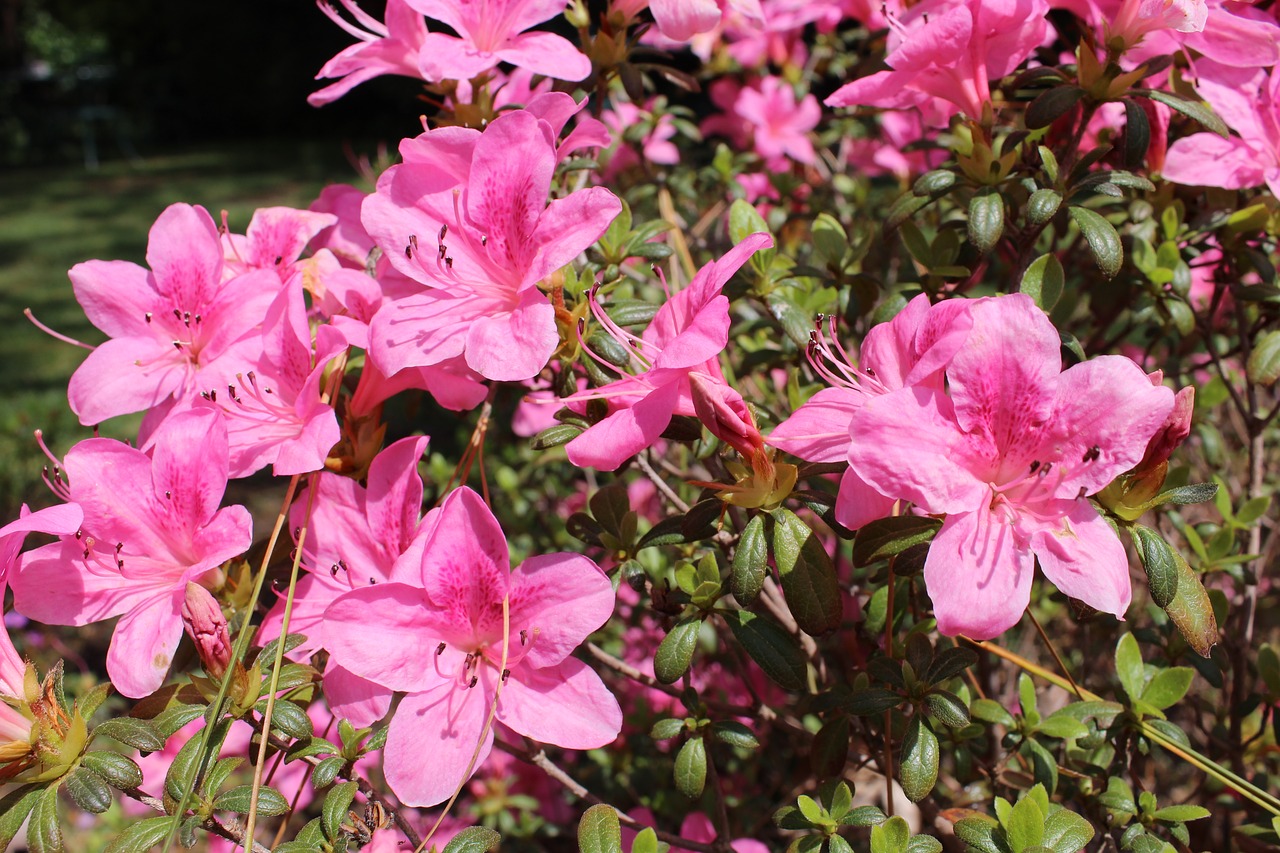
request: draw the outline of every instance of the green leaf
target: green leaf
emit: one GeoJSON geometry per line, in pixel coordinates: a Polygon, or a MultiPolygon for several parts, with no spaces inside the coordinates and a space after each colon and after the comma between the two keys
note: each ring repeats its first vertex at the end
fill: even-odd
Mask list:
{"type": "Polygon", "coordinates": [[[1048,147],[1042,145],[1037,148],[1050,183],[1057,184],[1060,166],[1056,157],[1048,147]]]}
{"type": "Polygon", "coordinates": [[[938,651],[932,663],[923,677],[929,684],[938,684],[946,681],[958,675],[966,669],[978,662],[978,655],[973,650],[963,647],[957,646],[938,651]]]}
{"type": "Polygon", "coordinates": [[[659,853],[659,844],[654,827],[646,827],[637,833],[632,843],[630,853],[659,853]]]}
{"type": "Polygon", "coordinates": [[[1004,201],[999,192],[992,188],[987,188],[974,195],[970,202],[968,210],[967,229],[969,241],[980,254],[986,254],[994,248],[1002,235],[1004,227],[1004,201]]]}
{"type": "Polygon", "coordinates": [[[970,720],[969,710],[958,696],[946,690],[935,689],[925,695],[925,704],[930,715],[944,724],[952,728],[960,728],[969,724],[970,720]]]}
{"type": "Polygon", "coordinates": [[[926,835],[916,835],[911,838],[907,847],[907,853],[940,853],[944,849],[942,843],[936,838],[926,835]]]}
{"type": "MultiPolygon", "coordinates": [[[[256,660],[262,662],[265,667],[274,666],[274,661],[276,656],[280,638],[276,637],[266,643],[258,654],[256,660]]],[[[307,640],[305,635],[291,632],[285,638],[284,650],[286,654],[299,646],[307,640]]]]}
{"type": "Polygon", "coordinates": [[[748,521],[739,539],[731,565],[730,580],[730,589],[736,600],[744,606],[750,605],[756,598],[761,590],[767,573],[768,542],[765,529],[765,515],[755,515],[748,521]]]}
{"type": "Polygon", "coordinates": [[[957,176],[954,172],[943,169],[938,169],[926,173],[917,178],[912,187],[912,193],[917,196],[935,198],[950,191],[957,184],[957,176]]]}
{"type": "Polygon", "coordinates": [[[996,840],[996,833],[999,828],[999,823],[994,819],[986,815],[978,814],[971,814],[962,818],[954,824],[954,831],[957,837],[963,842],[981,853],[1009,853],[996,840]]]}
{"type": "Polygon", "coordinates": [[[130,717],[121,717],[104,721],[93,729],[93,736],[107,736],[121,743],[135,748],[141,751],[152,752],[164,748],[165,740],[150,722],[130,717]]]}
{"type": "Polygon", "coordinates": [[[1142,700],[1164,711],[1183,698],[1190,687],[1195,671],[1189,667],[1173,667],[1158,671],[1146,687],[1141,696],[1142,700]]]}
{"type": "Polygon", "coordinates": [[[103,751],[93,751],[85,754],[81,760],[82,765],[100,776],[111,786],[120,789],[135,788],[142,784],[144,778],[141,769],[132,759],[116,753],[103,751]]]}
{"type": "Polygon", "coordinates": [[[1143,164],[1150,144],[1150,124],[1145,112],[1133,99],[1123,99],[1126,117],[1122,150],[1122,162],[1126,169],[1138,168],[1143,164]]]}
{"type": "Polygon", "coordinates": [[[1090,209],[1074,205],[1069,208],[1069,214],[1084,236],[1094,256],[1095,262],[1104,275],[1110,278],[1118,272],[1123,262],[1123,249],[1119,235],[1114,227],[1101,215],[1090,209]]]}
{"type": "Polygon", "coordinates": [[[849,813],[852,807],[852,791],[846,782],[840,781],[835,787],[830,796],[828,811],[833,818],[839,818],[849,813]]]}
{"type": "Polygon", "coordinates": [[[1036,731],[1041,734],[1060,739],[1073,739],[1088,736],[1089,728],[1077,718],[1060,710],[1045,719],[1036,727],[1036,731]]]}
{"type": "Polygon", "coordinates": [[[827,853],[854,853],[853,849],[845,838],[837,834],[833,834],[827,838],[827,853]]]}
{"type": "Polygon", "coordinates": [[[1097,797],[1098,801],[1107,809],[1131,815],[1136,815],[1138,810],[1132,789],[1121,777],[1113,776],[1108,779],[1107,789],[1097,797]]]}
{"type": "Polygon", "coordinates": [[[700,617],[688,617],[677,622],[660,644],[655,655],[654,666],[655,677],[662,683],[670,684],[680,679],[689,670],[696,647],[698,633],[702,623],[700,617]]]}
{"type": "Polygon", "coordinates": [[[855,566],[860,567],[897,555],[908,548],[931,540],[941,526],[941,522],[934,518],[915,516],[897,516],[870,522],[858,530],[854,543],[852,559],[855,566]]]}
{"type": "Polygon", "coordinates": [[[898,228],[901,224],[909,219],[916,213],[934,201],[933,197],[921,197],[910,194],[906,194],[898,199],[892,206],[887,214],[884,229],[887,234],[898,228]]]}
{"type": "Polygon", "coordinates": [[[1133,537],[1144,569],[1148,578],[1148,586],[1154,602],[1161,608],[1167,607],[1173,600],[1177,592],[1178,570],[1172,549],[1164,539],[1155,531],[1142,525],[1134,524],[1129,529],[1133,537]]]}
{"type": "Polygon", "coordinates": [[[821,262],[829,266],[840,266],[849,246],[848,236],[842,225],[828,213],[824,212],[817,215],[811,229],[814,248],[821,262]]]}
{"type": "Polygon", "coordinates": [[[625,517],[630,510],[629,497],[624,483],[619,480],[597,490],[589,499],[589,504],[592,514],[603,530],[618,539],[622,539],[622,529],[625,517]]]}
{"type": "MultiPolygon", "coordinates": [[[[850,718],[845,715],[838,715],[824,724],[815,735],[809,751],[810,765],[815,776],[820,779],[838,778],[846,766],[850,739],[850,718]]],[[[833,817],[844,812],[837,812],[833,803],[832,810],[833,817]]]]}
{"type": "Polygon", "coordinates": [[[59,826],[58,809],[57,785],[49,785],[35,801],[27,825],[27,847],[30,853],[59,853],[63,848],[63,836],[59,826]]]}
{"type": "Polygon", "coordinates": [[[918,802],[930,793],[936,783],[940,756],[938,740],[926,721],[921,716],[913,716],[909,723],[902,743],[899,780],[905,794],[913,802],[918,802]]]}
{"type": "Polygon", "coordinates": [[[1203,807],[1189,804],[1168,806],[1157,810],[1151,816],[1157,820],[1169,822],[1182,822],[1203,819],[1211,816],[1211,812],[1203,807]]]}
{"type": "Polygon", "coordinates": [[[810,824],[819,825],[828,820],[829,816],[813,798],[806,795],[800,795],[797,799],[797,806],[803,816],[810,824]]]}
{"type": "Polygon", "coordinates": [[[312,776],[313,787],[323,788],[332,783],[347,765],[346,759],[340,756],[333,756],[321,760],[313,769],[312,776]]]}
{"type": "Polygon", "coordinates": [[[206,709],[204,705],[194,704],[182,704],[167,708],[149,721],[162,738],[167,739],[184,726],[204,713],[206,709]]]}
{"type": "Polygon", "coordinates": [[[1247,527],[1267,513],[1270,507],[1272,497],[1264,495],[1252,498],[1244,502],[1236,513],[1236,522],[1247,527]]]}
{"type": "Polygon", "coordinates": [[[787,605],[801,629],[812,635],[819,635],[838,628],[842,619],[843,606],[834,565],[822,542],[795,514],[784,508],[774,510],[773,551],[787,605]]]}
{"type": "Polygon", "coordinates": [[[687,730],[685,720],[671,718],[667,718],[656,721],[653,725],[650,732],[650,737],[655,740],[661,741],[675,738],[687,730]]]}
{"type": "Polygon", "coordinates": [[[1050,313],[1060,298],[1064,287],[1065,275],[1061,264],[1054,253],[1045,253],[1030,264],[1024,274],[1019,287],[1020,292],[1029,295],[1042,310],[1050,313]]]}
{"type": "Polygon", "coordinates": [[[695,799],[701,796],[705,783],[707,768],[707,759],[704,741],[698,736],[687,741],[681,748],[676,757],[674,769],[674,779],[677,790],[690,799],[695,799]]]}
{"type": "Polygon", "coordinates": [[[744,724],[734,721],[720,721],[713,724],[711,728],[712,734],[715,739],[721,742],[737,748],[750,750],[759,749],[760,743],[752,731],[744,724]]]}
{"type": "Polygon", "coordinates": [[[1020,707],[1023,715],[1027,716],[1038,713],[1035,685],[1031,678],[1025,672],[1018,675],[1018,690],[1020,707]]]}
{"type": "Polygon", "coordinates": [[[1198,122],[1208,130],[1225,138],[1229,136],[1229,129],[1208,104],[1203,101],[1189,99],[1171,92],[1156,90],[1147,90],[1142,93],[1152,100],[1164,104],[1198,122]]]}
{"type": "Polygon", "coordinates": [[[870,845],[872,853],[906,853],[911,834],[909,825],[903,817],[894,816],[879,824],[874,826],[871,831],[870,845]]]}
{"type": "Polygon", "coordinates": [[[105,849],[104,853],[147,853],[165,840],[173,820],[168,817],[156,817],[139,821],[128,826],[122,834],[111,841],[105,849]]]}
{"type": "MultiPolygon", "coordinates": [[[[313,725],[309,717],[303,709],[293,702],[281,700],[277,700],[273,707],[271,725],[272,730],[283,734],[290,738],[300,740],[309,740],[314,734],[313,725]]],[[[265,702],[260,702],[261,710],[265,712],[265,702]]]]}
{"type": "Polygon", "coordinates": [[[885,711],[903,704],[905,700],[901,694],[882,688],[863,688],[853,690],[841,704],[846,711],[855,716],[873,716],[881,714],[885,711]]]}
{"type": "Polygon", "coordinates": [[[1249,357],[1246,370],[1248,378],[1253,382],[1265,386],[1270,386],[1280,379],[1280,331],[1272,330],[1260,334],[1254,343],[1253,349],[1249,357]]]}
{"type": "Polygon", "coordinates": [[[1003,824],[1010,848],[1014,851],[1021,851],[1028,848],[1041,846],[1044,842],[1045,830],[1045,815],[1033,796],[1024,796],[1013,808],[1008,819],[1003,824]]]}
{"type": "Polygon", "coordinates": [[[206,792],[217,792],[236,769],[244,762],[244,758],[236,757],[218,759],[206,775],[203,787],[206,792]]]}
{"type": "MultiPolygon", "coordinates": [[[[227,790],[216,797],[213,804],[215,809],[244,814],[249,812],[253,785],[240,785],[227,790]]],[[[276,816],[289,812],[289,804],[285,797],[273,788],[264,785],[258,790],[257,813],[261,816],[276,816]]]]}
{"type": "Polygon", "coordinates": [[[1056,759],[1039,741],[1032,739],[1023,740],[1021,751],[1030,759],[1034,778],[1049,791],[1054,791],[1057,787],[1059,776],[1056,759]]]}
{"type": "Polygon", "coordinates": [[[1200,503],[1214,499],[1219,487],[1216,483],[1199,483],[1173,488],[1160,493],[1148,503],[1143,505],[1143,508],[1148,509],[1165,504],[1187,505],[1200,503]]]}
{"type": "Polygon", "coordinates": [[[728,611],[721,614],[729,626],[736,640],[769,678],[785,689],[798,692],[807,689],[807,662],[804,654],[795,638],[769,619],[747,611],[728,611]]]}
{"type": "Polygon", "coordinates": [[[336,840],[341,833],[341,827],[346,818],[358,786],[355,781],[349,781],[335,786],[326,796],[322,804],[321,827],[327,839],[336,840]]]}
{"type": "Polygon", "coordinates": [[[985,722],[997,724],[1010,728],[1015,727],[1016,721],[1012,714],[1001,704],[993,700],[987,699],[977,699],[970,704],[970,712],[972,716],[985,722]]]}
{"type": "Polygon", "coordinates": [[[1115,661],[1117,673],[1122,686],[1131,700],[1141,698],[1143,689],[1145,685],[1145,671],[1137,641],[1132,634],[1126,633],[1119,640],[1115,654],[1115,661]]]}
{"type": "Polygon", "coordinates": [[[1039,95],[1028,105],[1025,115],[1025,126],[1032,131],[1047,127],[1070,111],[1085,96],[1085,90],[1076,85],[1059,85],[1046,90],[1039,95]]]}
{"type": "Polygon", "coordinates": [[[743,199],[737,199],[732,204],[729,211],[729,234],[732,241],[736,244],[741,242],[749,236],[756,233],[769,233],[768,224],[754,206],[743,199]]]}
{"type": "Polygon", "coordinates": [[[875,806],[859,806],[851,810],[842,816],[839,821],[841,825],[859,827],[874,826],[883,822],[888,818],[881,809],[875,806]]]}
{"type": "Polygon", "coordinates": [[[1062,807],[1049,816],[1044,823],[1043,845],[1050,848],[1057,853],[1078,853],[1091,841],[1095,834],[1094,828],[1086,819],[1062,807]]]}
{"type": "Polygon", "coordinates": [[[1207,658],[1218,637],[1218,627],[1211,601],[1199,577],[1175,550],[1174,555],[1178,570],[1178,588],[1173,601],[1165,610],[1189,645],[1200,655],[1207,658]]]}
{"type": "MultiPolygon", "coordinates": [[[[501,835],[492,829],[482,826],[473,826],[462,830],[453,837],[444,848],[442,853],[488,853],[497,849],[501,839],[501,835]]],[[[614,853],[621,853],[615,849],[614,853]]]]}
{"type": "Polygon", "coordinates": [[[68,794],[81,809],[92,814],[102,814],[112,805],[112,795],[105,779],[83,766],[70,773],[65,779],[65,785],[68,794]]]}
{"type": "Polygon", "coordinates": [[[0,850],[7,850],[14,837],[19,833],[36,803],[43,795],[45,788],[40,786],[24,786],[10,792],[0,800],[0,850]]]}

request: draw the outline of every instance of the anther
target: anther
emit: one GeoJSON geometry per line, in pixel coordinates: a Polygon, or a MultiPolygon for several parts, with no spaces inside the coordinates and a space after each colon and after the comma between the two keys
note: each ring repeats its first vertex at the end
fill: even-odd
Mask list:
{"type": "Polygon", "coordinates": [[[448,232],[448,227],[447,222],[441,226],[438,236],[438,242],[443,242],[448,232]]]}
{"type": "Polygon", "coordinates": [[[172,494],[170,490],[166,490],[165,493],[165,498],[171,500],[172,498],[172,494]]]}
{"type": "Polygon", "coordinates": [[[282,264],[283,260],[283,256],[276,256],[274,263],[278,266],[282,264]]]}
{"type": "Polygon", "coordinates": [[[501,675],[501,679],[504,684],[511,674],[511,669],[503,669],[501,675]]]}
{"type": "Polygon", "coordinates": [[[181,350],[182,346],[182,342],[175,340],[171,342],[175,348],[179,350],[181,350]]]}
{"type": "Polygon", "coordinates": [[[440,642],[436,650],[436,655],[439,656],[445,651],[446,647],[446,643],[440,642]]]}
{"type": "Polygon", "coordinates": [[[371,576],[369,576],[368,581],[369,585],[376,585],[377,581],[375,577],[371,576]]]}
{"type": "Polygon", "coordinates": [[[1039,460],[1033,460],[1030,465],[1030,472],[1033,473],[1037,471],[1041,464],[1039,460]]]}
{"type": "Polygon", "coordinates": [[[340,567],[336,564],[332,564],[330,569],[331,577],[336,577],[340,567]]]}
{"type": "Polygon", "coordinates": [[[480,239],[482,247],[487,247],[487,236],[482,234],[480,239]]]}
{"type": "Polygon", "coordinates": [[[520,642],[522,646],[527,644],[528,640],[528,631],[522,629],[520,632],[520,642]]]}
{"type": "Polygon", "coordinates": [[[1077,499],[1082,499],[1086,497],[1087,493],[1087,488],[1083,486],[1079,490],[1077,495],[1077,499]]]}
{"type": "Polygon", "coordinates": [[[145,320],[148,324],[152,322],[152,312],[147,312],[144,314],[145,320]]]}
{"type": "Polygon", "coordinates": [[[470,681],[468,685],[468,689],[474,688],[478,682],[478,676],[473,676],[470,681]]]}
{"type": "Polygon", "coordinates": [[[1083,457],[1083,462],[1089,462],[1096,461],[1100,456],[1100,447],[1097,445],[1092,445],[1085,453],[1083,457]]]}

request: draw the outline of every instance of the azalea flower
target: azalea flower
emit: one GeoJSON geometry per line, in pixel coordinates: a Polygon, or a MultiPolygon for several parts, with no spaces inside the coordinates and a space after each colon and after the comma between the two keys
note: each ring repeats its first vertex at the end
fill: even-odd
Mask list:
{"type": "Polygon", "coordinates": [[[151,455],[118,441],[98,437],[79,442],[67,453],[62,467],[71,483],[58,485],[63,497],[83,509],[83,524],[73,534],[23,555],[13,582],[17,612],[45,624],[81,626],[120,615],[107,655],[107,671],[115,687],[125,696],[138,699],[160,688],[184,629],[181,613],[188,581],[211,587],[221,581],[220,565],[247,550],[251,542],[251,519],[244,506],[219,507],[228,479],[227,431],[220,413],[207,408],[174,413],[155,433],[151,455]]]}
{"type": "Polygon", "coordinates": [[[469,80],[504,62],[556,79],[576,81],[586,78],[591,72],[591,61],[565,38],[548,32],[526,32],[529,28],[562,14],[565,7],[563,0],[405,0],[418,12],[449,25],[458,35],[427,33],[419,53],[419,70],[428,81],[469,80]]]}
{"type": "Polygon", "coordinates": [[[611,584],[599,567],[579,554],[533,556],[512,571],[504,533],[477,493],[461,487],[425,519],[422,544],[403,555],[394,566],[390,581],[350,591],[333,602],[324,613],[324,644],[340,665],[388,689],[406,692],[390,722],[385,753],[385,779],[404,804],[426,806],[445,801],[466,779],[473,754],[477,767],[489,753],[494,733],[485,726],[493,707],[497,722],[523,736],[575,750],[608,745],[621,730],[622,711],[597,674],[570,653],[611,616],[615,599],[611,584]]]}
{"type": "Polygon", "coordinates": [[[1116,533],[1087,498],[1136,465],[1173,408],[1173,391],[1153,385],[1137,364],[1122,356],[1104,356],[1061,370],[1059,333],[1030,297],[1018,294],[981,301],[970,308],[974,327],[946,370],[949,395],[936,387],[911,386],[867,400],[854,415],[849,429],[857,437],[848,454],[855,472],[880,493],[908,500],[925,513],[946,516],[925,560],[924,577],[941,633],[989,640],[1015,625],[1028,604],[1035,563],[1063,593],[1122,619],[1131,597],[1127,555],[1116,533]]]}
{"type": "Polygon", "coordinates": [[[1046,0],[924,0],[889,20],[891,30],[885,62],[891,68],[846,84],[824,101],[829,107],[870,106],[893,108],[930,107],[934,98],[949,103],[952,113],[959,112],[974,120],[980,120],[991,99],[991,84],[1013,71],[1042,43],[1048,31],[1046,0]]]}
{"type": "Polygon", "coordinates": [[[686,41],[699,34],[709,32],[719,25],[725,13],[731,11],[757,22],[764,20],[759,0],[651,0],[648,4],[658,30],[666,38],[675,41],[686,41]]]}
{"type": "Polygon", "coordinates": [[[755,150],[770,169],[781,170],[787,167],[786,157],[803,164],[812,164],[817,156],[808,135],[817,125],[822,114],[816,98],[809,93],[797,101],[794,89],[782,79],[771,76],[761,79],[758,89],[744,88],[739,94],[734,111],[752,126],[755,150]]]}
{"type": "MultiPolygon", "coordinates": [[[[412,546],[418,531],[424,488],[417,467],[428,441],[425,435],[401,439],[379,453],[370,463],[366,487],[349,477],[324,472],[318,478],[314,498],[305,489],[290,509],[290,527],[295,530],[307,525],[300,563],[306,574],[297,582],[288,631],[307,637],[289,656],[302,661],[323,648],[324,610],[344,593],[388,580],[396,561],[412,546]]],[[[337,715],[364,727],[382,718],[390,708],[391,692],[344,668],[330,656],[324,675],[324,695],[337,715]]],[[[257,639],[263,643],[279,636],[285,603],[281,599],[264,619],[257,639]]]]}
{"type": "Polygon", "coordinates": [[[281,285],[288,282],[297,268],[297,263],[309,243],[321,232],[337,224],[338,218],[334,214],[282,207],[256,209],[244,236],[228,232],[223,234],[225,257],[224,277],[229,278],[253,270],[269,270],[275,273],[281,285]]]}
{"type": "Polygon", "coordinates": [[[317,79],[342,78],[308,96],[308,104],[318,107],[336,100],[361,83],[385,74],[422,78],[418,66],[419,53],[428,35],[425,20],[403,0],[387,0],[384,24],[363,11],[354,0],[339,0],[360,26],[349,23],[325,0],[318,0],[319,8],[341,28],[359,40],[328,61],[316,75],[317,79]]]}
{"type": "Polygon", "coordinates": [[[725,380],[717,359],[727,344],[730,323],[728,299],[720,292],[735,272],[759,249],[772,246],[772,239],[764,233],[750,235],[721,258],[702,267],[688,286],[662,304],[640,339],[615,325],[593,300],[593,312],[608,333],[631,351],[633,363],[641,372],[609,384],[564,398],[567,403],[583,403],[591,398],[608,401],[610,414],[565,445],[569,460],[579,466],[613,471],[627,459],[655,442],[675,415],[696,416],[690,380],[696,372],[723,386],[725,380]]]}
{"type": "Polygon", "coordinates": [[[190,406],[206,383],[220,385],[225,377],[250,369],[260,350],[259,327],[268,306],[281,287],[273,272],[256,270],[225,280],[223,249],[215,222],[203,208],[184,204],[168,206],[150,230],[147,253],[150,271],[130,262],[93,260],[75,265],[69,273],[76,297],[91,322],[111,338],[93,350],[71,377],[68,392],[70,406],[84,425],[94,425],[115,416],[173,405],[190,406]]]}
{"type": "MultiPolygon", "coordinates": [[[[855,443],[861,440],[851,429],[853,418],[868,400],[904,388],[919,387],[943,391],[943,371],[966,339],[972,326],[969,300],[950,299],[932,307],[926,294],[917,295],[891,321],[874,326],[863,341],[859,364],[854,366],[834,336],[834,318],[830,340],[819,329],[814,332],[808,355],[815,370],[832,386],[819,391],[771,433],[768,443],[812,463],[846,462],[855,443]]],[[[835,510],[836,521],[851,530],[888,515],[896,501],[893,493],[883,493],[864,481],[852,466],[842,473],[835,510]]]]}
{"type": "Polygon", "coordinates": [[[433,365],[460,356],[481,376],[496,381],[523,381],[540,372],[560,343],[553,307],[536,285],[579,254],[602,234],[622,207],[617,197],[602,187],[582,189],[547,203],[558,157],[553,125],[527,111],[512,111],[493,120],[484,131],[452,127],[435,129],[400,145],[404,162],[382,174],[376,193],[365,201],[362,222],[396,270],[425,286],[419,293],[384,304],[370,325],[370,356],[386,376],[410,367],[433,365]]]}

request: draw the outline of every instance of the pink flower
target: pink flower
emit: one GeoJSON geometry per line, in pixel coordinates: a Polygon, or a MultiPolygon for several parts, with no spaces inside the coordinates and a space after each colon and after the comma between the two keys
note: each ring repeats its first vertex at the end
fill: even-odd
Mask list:
{"type": "Polygon", "coordinates": [[[231,644],[227,621],[220,606],[207,589],[189,581],[186,586],[181,611],[184,628],[196,646],[202,666],[211,678],[221,678],[231,663],[231,644]]]}
{"type": "Polygon", "coordinates": [[[340,98],[357,85],[384,74],[393,74],[417,78],[421,77],[418,67],[419,52],[428,35],[424,19],[403,0],[386,0],[385,25],[366,13],[352,0],[339,0],[365,30],[346,22],[326,0],[318,0],[319,8],[342,29],[358,39],[358,43],[343,50],[324,65],[317,75],[317,79],[342,78],[307,97],[310,105],[318,107],[340,98]]]}
{"type": "Polygon", "coordinates": [[[553,307],[536,284],[574,258],[601,235],[620,209],[620,201],[605,188],[587,188],[547,203],[557,161],[557,149],[552,124],[526,111],[513,111],[496,118],[483,132],[455,127],[439,128],[400,145],[405,162],[386,171],[363,209],[363,223],[396,269],[425,286],[421,292],[383,305],[370,327],[370,355],[388,377],[405,368],[432,365],[463,355],[467,365],[488,380],[522,381],[539,373],[560,343],[553,307]]]}
{"type": "Polygon", "coordinates": [[[755,21],[763,21],[760,0],[650,0],[649,6],[659,32],[668,39],[675,41],[686,41],[699,34],[709,32],[719,25],[724,14],[730,10],[755,21]]]}
{"type": "Polygon", "coordinates": [[[83,525],[73,534],[23,555],[14,584],[16,609],[29,618],[49,624],[80,626],[120,615],[107,655],[107,670],[115,687],[126,696],[139,699],[160,687],[183,631],[181,612],[187,581],[208,585],[217,582],[221,564],[247,550],[251,542],[251,520],[243,506],[219,507],[227,482],[227,434],[220,413],[205,409],[173,414],[155,433],[151,456],[118,441],[98,437],[80,442],[66,454],[64,469],[71,483],[63,496],[83,508],[83,525]]]}
{"type": "Polygon", "coordinates": [[[880,493],[912,501],[923,512],[947,516],[925,559],[924,577],[941,633],[991,639],[1016,624],[1029,601],[1034,563],[1066,594],[1122,619],[1131,595],[1126,553],[1116,533],[1087,499],[1137,463],[1173,406],[1173,392],[1153,385],[1137,365],[1123,356],[1103,356],[1061,371],[1059,334],[1028,296],[1017,294],[984,300],[972,306],[973,330],[946,370],[950,396],[935,387],[911,386],[866,401],[849,426],[857,438],[848,455],[855,472],[880,493]]]}
{"type": "Polygon", "coordinates": [[[492,731],[483,731],[492,707],[500,724],[535,740],[573,749],[596,748],[614,740],[623,722],[618,704],[595,672],[570,653],[611,615],[615,598],[609,580],[593,562],[577,554],[535,555],[511,571],[504,533],[477,493],[462,487],[424,520],[427,530],[421,545],[398,559],[389,582],[350,591],[325,610],[324,642],[340,665],[387,688],[407,693],[390,723],[385,758],[385,778],[402,802],[429,806],[447,799],[465,780],[473,753],[478,766],[491,750],[492,731]],[[504,600],[509,614],[504,649],[504,600]]]}
{"type": "Polygon", "coordinates": [[[1238,136],[1223,138],[1211,132],[1200,132],[1177,140],[1170,146],[1165,160],[1163,176],[1174,183],[1237,189],[1266,185],[1272,193],[1280,195],[1280,74],[1259,69],[1234,68],[1207,60],[1196,62],[1199,92],[1238,136]]]}
{"type": "MultiPolygon", "coordinates": [[[[379,453],[370,464],[366,489],[349,477],[321,473],[314,498],[304,490],[290,510],[290,528],[308,527],[301,558],[306,574],[297,584],[288,631],[304,635],[308,639],[290,654],[300,661],[323,649],[323,619],[326,608],[342,594],[389,580],[394,565],[416,540],[423,497],[423,484],[416,468],[429,440],[422,436],[402,439],[379,453]],[[312,507],[310,519],[305,516],[309,503],[312,507]]],[[[391,692],[346,669],[330,658],[325,671],[324,693],[335,713],[359,726],[370,725],[384,716],[390,708],[391,692]]],[[[281,600],[264,619],[257,639],[263,643],[279,636],[284,604],[281,600]]]]}
{"type": "Polygon", "coordinates": [[[419,70],[428,81],[468,80],[505,62],[555,79],[581,81],[591,73],[591,61],[563,37],[547,32],[526,32],[529,28],[564,13],[564,0],[405,0],[417,11],[452,28],[459,36],[436,33],[427,33],[419,54],[419,70]]]}
{"type": "MultiPolygon", "coordinates": [[[[864,340],[859,364],[856,368],[834,338],[834,319],[830,344],[820,331],[814,332],[809,351],[810,363],[831,386],[818,392],[772,432],[767,442],[809,462],[846,462],[858,436],[851,429],[853,418],[869,400],[904,388],[919,387],[943,391],[943,372],[968,336],[973,323],[968,313],[972,302],[952,298],[932,307],[926,294],[914,298],[891,321],[873,327],[864,340]]],[[[851,467],[842,474],[835,510],[836,521],[851,530],[891,513],[896,495],[872,487],[851,467]]]]}
{"type": "Polygon", "coordinates": [[[338,218],[332,214],[282,207],[272,207],[255,210],[245,235],[223,233],[225,256],[224,279],[253,270],[268,270],[274,272],[282,285],[289,281],[303,252],[311,241],[322,231],[337,224],[338,218]]]}
{"type": "Polygon", "coordinates": [[[1048,30],[1046,0],[926,0],[910,7],[900,18],[890,18],[889,52],[884,61],[891,67],[847,84],[824,101],[829,107],[872,106],[892,108],[925,107],[934,97],[943,100],[973,120],[980,120],[989,101],[991,84],[1017,68],[1045,38],[1048,30]]]}
{"type": "Polygon", "coordinates": [[[223,251],[215,223],[203,208],[177,203],[165,209],[150,230],[147,254],[151,272],[130,262],[93,260],[76,265],[69,273],[76,297],[91,322],[111,339],[94,349],[71,377],[68,392],[69,403],[84,425],[96,424],[114,416],[153,409],[170,404],[190,405],[210,375],[221,378],[249,368],[260,349],[258,329],[267,306],[280,288],[274,273],[257,270],[225,281],[223,251]]]}
{"type": "Polygon", "coordinates": [[[817,126],[821,116],[819,104],[813,95],[807,95],[798,101],[794,89],[782,79],[772,76],[761,79],[759,89],[746,88],[741,91],[733,110],[752,126],[755,149],[771,170],[786,169],[786,158],[805,164],[812,164],[816,157],[812,143],[807,135],[817,126]]]}
{"type": "Polygon", "coordinates": [[[615,325],[592,300],[596,316],[611,336],[630,349],[640,373],[564,399],[568,402],[584,402],[595,397],[609,402],[610,414],[568,443],[566,449],[570,461],[580,466],[613,471],[631,456],[654,443],[676,414],[695,416],[690,380],[695,371],[723,384],[723,375],[717,359],[727,344],[729,325],[728,299],[721,292],[728,280],[756,250],[773,245],[768,234],[751,234],[718,261],[706,264],[687,287],[663,304],[640,339],[615,325]]]}

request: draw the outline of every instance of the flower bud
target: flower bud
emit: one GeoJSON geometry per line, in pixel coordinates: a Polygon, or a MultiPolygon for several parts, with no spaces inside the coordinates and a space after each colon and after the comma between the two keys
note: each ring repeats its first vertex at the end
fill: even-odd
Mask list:
{"type": "Polygon", "coordinates": [[[231,645],[227,622],[219,604],[205,588],[188,581],[181,613],[186,631],[195,643],[202,665],[207,673],[214,678],[220,678],[226,671],[230,663],[231,645]]]}

